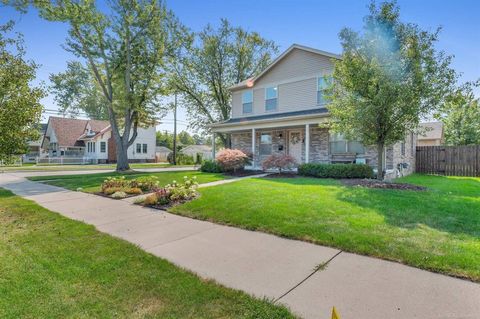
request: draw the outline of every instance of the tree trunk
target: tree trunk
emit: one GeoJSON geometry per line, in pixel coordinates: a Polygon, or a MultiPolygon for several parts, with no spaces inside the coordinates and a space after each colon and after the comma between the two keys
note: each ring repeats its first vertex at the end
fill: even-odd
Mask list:
{"type": "Polygon", "coordinates": [[[117,160],[116,171],[118,172],[131,170],[129,165],[127,152],[128,148],[122,141],[117,142],[116,153],[117,160]]]}
{"type": "Polygon", "coordinates": [[[384,160],[384,151],[385,147],[383,142],[381,142],[377,144],[377,179],[379,180],[383,180],[384,178],[384,169],[385,165],[384,160]]]}
{"type": "Polygon", "coordinates": [[[220,133],[218,134],[225,148],[231,149],[231,135],[227,133],[220,133]]]}

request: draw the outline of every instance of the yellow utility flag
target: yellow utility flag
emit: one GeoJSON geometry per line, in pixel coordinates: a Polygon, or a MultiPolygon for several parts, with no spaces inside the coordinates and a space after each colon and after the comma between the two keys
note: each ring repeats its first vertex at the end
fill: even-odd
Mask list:
{"type": "Polygon", "coordinates": [[[340,316],[337,312],[335,307],[333,307],[332,310],[332,314],[331,319],[340,319],[340,316]]]}

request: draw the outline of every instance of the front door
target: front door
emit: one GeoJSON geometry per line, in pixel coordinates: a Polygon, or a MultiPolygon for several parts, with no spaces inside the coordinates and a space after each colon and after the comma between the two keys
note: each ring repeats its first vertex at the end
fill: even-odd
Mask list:
{"type": "Polygon", "coordinates": [[[290,155],[296,159],[297,163],[301,163],[302,161],[302,140],[301,131],[299,130],[297,131],[289,131],[289,155],[290,155]]]}

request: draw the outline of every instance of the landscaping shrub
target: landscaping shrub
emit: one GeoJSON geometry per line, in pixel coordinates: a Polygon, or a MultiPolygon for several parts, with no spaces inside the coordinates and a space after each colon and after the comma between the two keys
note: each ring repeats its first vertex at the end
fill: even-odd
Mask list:
{"type": "Polygon", "coordinates": [[[139,188],[144,192],[149,191],[155,189],[158,185],[158,178],[155,176],[143,176],[132,180],[130,180],[129,186],[132,188],[139,188]]]}
{"type": "Polygon", "coordinates": [[[374,176],[373,169],[369,166],[365,164],[329,164],[309,163],[307,164],[303,164],[298,167],[298,175],[317,177],[322,178],[371,178],[374,176]]]}
{"type": "Polygon", "coordinates": [[[130,195],[138,195],[143,194],[143,192],[141,188],[135,187],[130,187],[132,188],[128,188],[124,190],[125,192],[126,193],[130,195]]]}
{"type": "Polygon", "coordinates": [[[196,177],[189,178],[185,175],[183,183],[177,183],[177,181],[174,181],[170,184],[162,188],[158,188],[155,192],[149,195],[143,200],[143,204],[149,206],[162,205],[166,205],[175,202],[183,201],[192,199],[198,196],[197,188],[198,184],[196,181],[196,177]]]}
{"type": "Polygon", "coordinates": [[[129,187],[130,185],[130,181],[126,180],[124,176],[119,176],[121,177],[107,177],[107,179],[102,183],[101,188],[101,189],[103,193],[105,189],[110,188],[122,188],[129,187]]]}
{"type": "Polygon", "coordinates": [[[205,160],[202,164],[200,168],[201,171],[203,172],[216,173],[220,173],[222,172],[222,168],[221,167],[216,161],[212,160],[205,160]]]}
{"type": "Polygon", "coordinates": [[[103,193],[106,195],[112,195],[112,194],[123,190],[122,189],[121,187],[108,187],[103,190],[103,193]]]}
{"type": "MultiPolygon", "coordinates": [[[[195,163],[195,158],[194,160],[193,156],[189,156],[181,153],[177,153],[176,160],[176,164],[179,165],[194,165],[195,163]]],[[[167,157],[167,161],[171,164],[173,164],[173,153],[169,153],[167,157]]]]}
{"type": "Polygon", "coordinates": [[[118,191],[114,193],[111,196],[111,198],[118,199],[122,199],[127,197],[127,193],[126,193],[122,191],[118,191]]]}
{"type": "Polygon", "coordinates": [[[262,162],[262,167],[264,170],[271,169],[277,169],[281,174],[283,170],[292,169],[296,164],[296,160],[293,156],[285,154],[273,154],[268,157],[262,162]]]}
{"type": "Polygon", "coordinates": [[[249,162],[249,158],[245,153],[240,150],[234,149],[224,149],[217,154],[216,160],[218,164],[219,164],[223,171],[229,172],[231,171],[235,172],[236,170],[243,169],[249,162]]]}

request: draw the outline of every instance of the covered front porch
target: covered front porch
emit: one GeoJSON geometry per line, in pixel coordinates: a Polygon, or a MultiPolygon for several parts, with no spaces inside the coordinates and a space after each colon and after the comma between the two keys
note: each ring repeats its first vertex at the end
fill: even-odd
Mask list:
{"type": "MultiPolygon", "coordinates": [[[[263,161],[272,154],[288,154],[295,158],[298,164],[309,163],[365,163],[373,166],[376,165],[376,154],[374,149],[366,148],[356,142],[337,139],[330,133],[328,128],[324,125],[326,121],[324,117],[291,120],[286,119],[267,122],[250,122],[225,125],[220,124],[213,128],[214,134],[221,133],[231,134],[231,148],[243,150],[252,160],[252,164],[249,169],[260,169],[263,161]]],[[[215,148],[213,144],[213,156],[215,157],[215,148]]]]}

